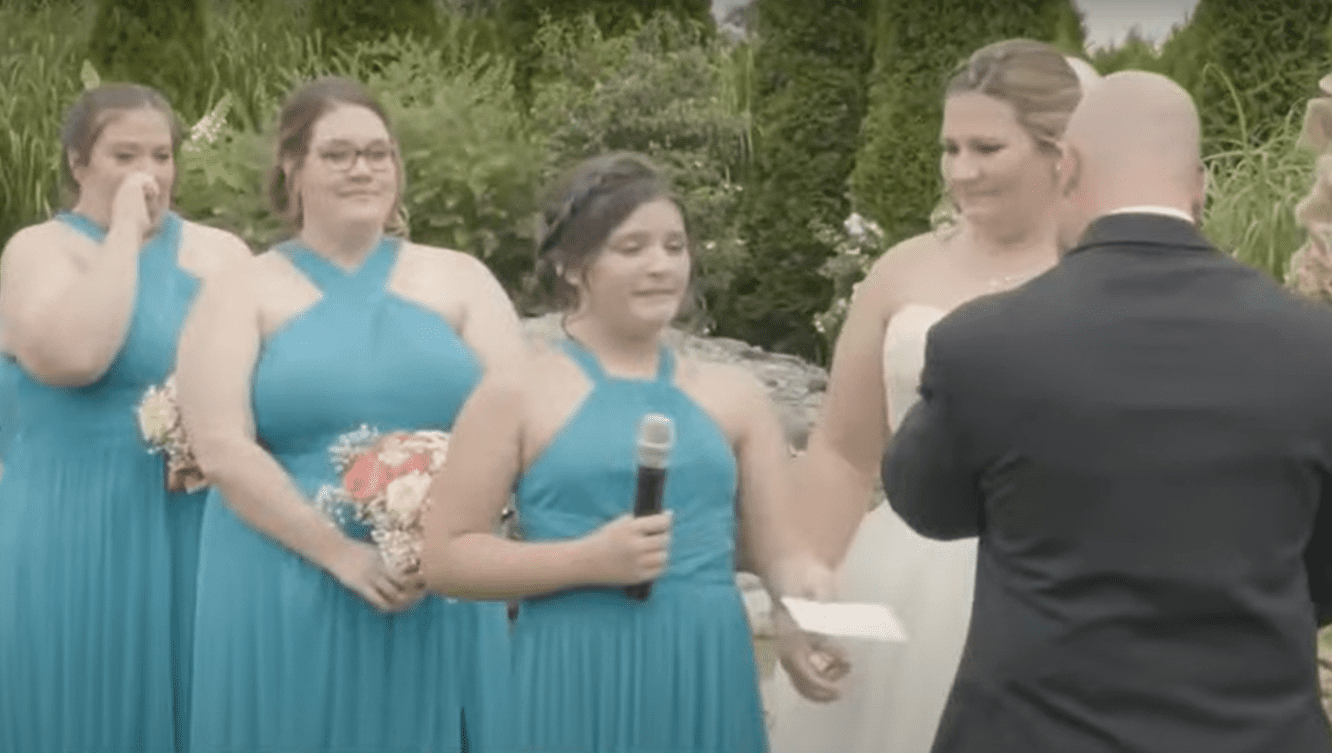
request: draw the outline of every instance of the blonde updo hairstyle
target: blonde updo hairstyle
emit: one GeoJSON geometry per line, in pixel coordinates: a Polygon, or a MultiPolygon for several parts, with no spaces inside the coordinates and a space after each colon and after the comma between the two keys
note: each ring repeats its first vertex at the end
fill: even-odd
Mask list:
{"type": "MultiPolygon", "coordinates": [[[[1032,138],[1041,152],[1053,156],[1071,115],[1081,98],[1085,73],[1081,77],[1066,57],[1051,45],[1034,40],[1018,38],[995,42],[976,51],[953,72],[945,87],[945,98],[966,93],[982,94],[1012,105],[1021,126],[1032,138]]],[[[957,225],[958,211],[945,189],[945,197],[930,220],[936,230],[957,225]]]]}

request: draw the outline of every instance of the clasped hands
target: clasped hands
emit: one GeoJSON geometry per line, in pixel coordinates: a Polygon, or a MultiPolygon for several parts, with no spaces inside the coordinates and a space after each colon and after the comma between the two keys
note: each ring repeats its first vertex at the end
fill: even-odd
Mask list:
{"type": "Polygon", "coordinates": [[[835,575],[831,568],[811,555],[802,555],[783,560],[774,570],[769,592],[772,597],[772,616],[776,637],[779,660],[795,688],[803,696],[815,702],[832,702],[841,696],[840,684],[851,668],[844,649],[830,638],[802,630],[781,601],[781,597],[792,597],[824,602],[831,601],[835,598],[835,575]]]}

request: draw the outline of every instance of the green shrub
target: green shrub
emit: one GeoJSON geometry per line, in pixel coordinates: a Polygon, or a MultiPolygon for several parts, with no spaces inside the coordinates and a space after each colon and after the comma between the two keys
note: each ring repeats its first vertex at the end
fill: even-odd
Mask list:
{"type": "MultiPolygon", "coordinates": [[[[737,223],[742,193],[738,175],[749,154],[749,119],[743,108],[746,57],[695,25],[666,14],[658,14],[634,34],[605,39],[589,14],[578,20],[547,23],[537,40],[542,52],[539,83],[532,109],[533,129],[550,136],[544,173],[548,180],[558,171],[586,157],[609,151],[630,150],[646,154],[671,174],[691,222],[703,298],[708,308],[727,291],[744,256],[737,223]]],[[[692,325],[705,329],[709,323],[707,311],[701,311],[692,325]]]]}
{"type": "Polygon", "coordinates": [[[825,356],[822,338],[814,327],[813,316],[829,304],[831,282],[817,272],[832,251],[815,237],[810,223],[838,224],[850,212],[845,183],[854,163],[858,131],[864,112],[864,80],[870,59],[863,3],[846,0],[762,0],[758,7],[759,46],[754,57],[754,154],[746,187],[742,232],[748,250],[731,294],[719,301],[715,313],[719,333],[771,348],[819,359],[825,356]]]}
{"type": "Polygon", "coordinates": [[[1329,45],[1329,25],[1332,21],[1332,4],[1324,0],[1199,0],[1188,25],[1168,41],[1162,53],[1164,71],[1193,94],[1203,120],[1204,150],[1208,154],[1259,146],[1283,128],[1284,122],[1293,109],[1302,109],[1306,100],[1316,92],[1316,83],[1332,64],[1332,49],[1329,45]]]}
{"type": "Polygon", "coordinates": [[[128,81],[149,85],[163,92],[177,110],[188,120],[203,116],[209,103],[194,81],[202,73],[210,57],[206,19],[202,0],[99,0],[96,17],[88,45],[88,58],[105,80],[128,81]]]}
{"type": "Polygon", "coordinates": [[[1279,279],[1283,279],[1290,257],[1304,243],[1304,229],[1295,221],[1294,206],[1307,192],[1312,180],[1313,166],[1309,155],[1297,146],[1302,121],[1293,113],[1286,120],[1266,129],[1269,138],[1261,144],[1240,146],[1205,157],[1209,180],[1208,199],[1204,214],[1203,230],[1209,239],[1241,260],[1279,279]]]}
{"type": "Polygon", "coordinates": [[[404,43],[394,62],[366,80],[369,87],[380,96],[393,119],[402,150],[407,188],[404,203],[413,240],[468,252],[485,260],[512,295],[518,296],[533,262],[535,202],[542,174],[544,143],[525,123],[513,90],[511,65],[500,59],[482,58],[460,70],[449,70],[437,49],[404,43]]]}
{"type": "Polygon", "coordinates": [[[414,35],[433,40],[441,30],[439,15],[433,0],[392,0],[373,2],[362,0],[310,0],[311,24],[329,44],[338,46],[381,40],[392,35],[410,36],[414,35]]]}
{"type": "Polygon", "coordinates": [[[863,143],[850,181],[857,210],[878,222],[891,244],[928,230],[930,214],[941,197],[942,183],[939,171],[939,131],[942,119],[943,91],[949,75],[978,48],[1003,39],[1022,37],[1055,43],[1067,52],[1082,54],[1081,22],[1068,0],[969,0],[945,3],[931,1],[880,0],[873,76],[869,91],[870,107],[863,128],[863,143]]]}
{"type": "Polygon", "coordinates": [[[64,114],[83,87],[80,76],[85,40],[93,22],[93,10],[83,5],[33,3],[29,6],[0,4],[0,93],[0,161],[0,246],[21,227],[47,219],[59,204],[59,133],[64,114]]]}
{"type": "Polygon", "coordinates": [[[665,12],[682,21],[698,23],[711,30],[713,24],[709,0],[498,0],[498,15],[508,53],[515,64],[515,83],[521,100],[530,104],[533,91],[533,78],[542,64],[542,46],[536,41],[543,27],[552,23],[575,21],[589,15],[604,38],[610,38],[633,32],[656,13],[665,12]]]}
{"type": "Polygon", "coordinates": [[[1125,70],[1138,70],[1160,72],[1161,64],[1160,57],[1154,45],[1142,38],[1136,26],[1130,31],[1124,41],[1116,45],[1096,50],[1089,61],[1102,76],[1125,70]]]}

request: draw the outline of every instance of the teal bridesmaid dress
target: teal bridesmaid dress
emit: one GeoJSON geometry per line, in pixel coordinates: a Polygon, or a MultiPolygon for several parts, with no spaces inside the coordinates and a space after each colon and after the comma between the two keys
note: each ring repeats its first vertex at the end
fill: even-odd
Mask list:
{"type": "MultiPolygon", "coordinates": [[[[509,675],[508,626],[503,604],[454,601],[431,595],[403,613],[383,614],[324,571],[247,525],[214,490],[205,508],[200,558],[191,744],[193,753],[456,753],[466,746],[470,753],[511,753],[501,742],[509,675]]],[[[321,486],[339,482],[328,451],[339,437],[365,424],[381,431],[449,428],[482,373],[475,356],[443,318],[391,293],[386,287],[401,244],[387,237],[355,271],[346,272],[294,241],[277,247],[323,293],[319,302],[279,329],[263,346],[253,378],[253,405],[257,436],[311,501],[321,486]]],[[[343,530],[358,538],[366,532],[350,524],[343,530]]]]}
{"type": "Polygon", "coordinates": [[[0,354],[0,467],[3,464],[18,427],[18,403],[16,393],[20,368],[12,357],[0,354]]]}
{"type": "Polygon", "coordinates": [[[733,452],[716,423],[673,383],[673,354],[663,347],[656,380],[630,380],[608,376],[589,352],[570,341],[564,346],[592,382],[591,393],[521,478],[517,490],[518,515],[526,539],[536,541],[578,539],[632,509],[636,479],[636,432],[641,417],[653,411],[672,418],[677,438],[670,456],[663,506],[674,513],[668,570],[655,582],[648,601],[633,600],[620,588],[579,588],[522,601],[514,628],[519,750],[546,753],[759,753],[767,749],[750,628],[734,575],[737,473],[733,452]]]}
{"type": "MultiPolygon", "coordinates": [[[[17,415],[0,482],[0,690],[0,751],[131,753],[182,753],[190,647],[189,617],[193,610],[193,553],[197,548],[197,515],[203,497],[167,494],[163,459],[149,454],[137,428],[135,409],[147,388],[160,383],[173,371],[180,327],[198,289],[198,280],[177,265],[182,219],[170,212],[139,254],[139,282],[127,337],[106,373],[95,383],[79,388],[56,388],[37,381],[12,364],[12,397],[17,415]]],[[[107,232],[84,216],[62,212],[57,218],[100,244],[107,232]]]]}

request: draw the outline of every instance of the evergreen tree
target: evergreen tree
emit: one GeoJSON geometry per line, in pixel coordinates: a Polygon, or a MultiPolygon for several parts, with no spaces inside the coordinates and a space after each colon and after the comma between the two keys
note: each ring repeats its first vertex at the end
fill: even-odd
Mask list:
{"type": "Polygon", "coordinates": [[[123,81],[144,84],[159,89],[187,120],[199,117],[207,110],[206,92],[199,92],[196,80],[208,56],[205,16],[201,0],[99,0],[87,54],[103,81],[123,81]]]}
{"type": "Polygon", "coordinates": [[[815,237],[812,221],[838,227],[850,211],[845,183],[854,163],[859,126],[864,114],[864,80],[870,59],[864,3],[853,0],[758,0],[758,47],[754,61],[756,85],[753,107],[754,147],[741,230],[748,248],[747,268],[740,273],[730,295],[712,305],[719,333],[787,352],[822,359],[822,339],[813,325],[813,316],[827,306],[832,283],[817,272],[831,251],[815,237]]]}
{"type": "Polygon", "coordinates": [[[1166,72],[1193,94],[1203,120],[1204,148],[1207,153],[1265,143],[1294,109],[1303,107],[1332,62],[1329,27],[1332,22],[1332,4],[1325,0],[1199,0],[1187,27],[1168,42],[1162,56],[1166,72]]]}
{"type": "Polygon", "coordinates": [[[1161,63],[1156,48],[1141,36],[1139,29],[1135,25],[1129,32],[1123,42],[1113,46],[1097,50],[1090,61],[1100,74],[1107,75],[1124,70],[1160,71],[1161,63]]]}
{"type": "Polygon", "coordinates": [[[850,182],[857,210],[879,223],[889,242],[896,242],[928,230],[930,215],[941,195],[939,131],[942,117],[943,91],[948,77],[973,51],[996,41],[1020,37],[1049,42],[1072,55],[1082,55],[1084,39],[1081,17],[1069,0],[952,0],[944,4],[932,0],[878,0],[874,65],[869,92],[869,109],[862,131],[862,144],[850,182]]]}

